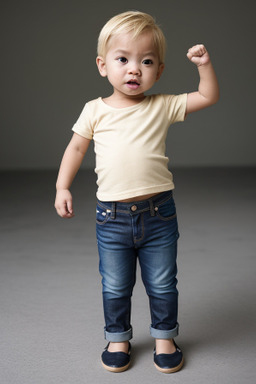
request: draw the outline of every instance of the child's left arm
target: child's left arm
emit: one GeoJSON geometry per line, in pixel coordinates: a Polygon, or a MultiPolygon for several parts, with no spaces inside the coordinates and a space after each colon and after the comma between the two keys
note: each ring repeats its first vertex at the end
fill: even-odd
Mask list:
{"type": "Polygon", "coordinates": [[[186,112],[188,114],[199,110],[207,107],[216,103],[219,99],[219,88],[217,78],[208,53],[204,45],[199,44],[194,46],[188,50],[187,56],[190,61],[197,65],[200,78],[200,80],[197,92],[188,93],[186,112]]]}

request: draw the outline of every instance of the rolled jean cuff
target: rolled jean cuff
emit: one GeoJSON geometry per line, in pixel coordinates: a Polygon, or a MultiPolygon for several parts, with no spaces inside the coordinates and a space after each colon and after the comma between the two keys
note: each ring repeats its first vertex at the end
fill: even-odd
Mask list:
{"type": "Polygon", "coordinates": [[[178,322],[176,326],[174,329],[170,330],[164,330],[156,329],[151,326],[150,329],[150,333],[153,338],[160,339],[171,339],[177,337],[179,333],[179,325],[178,322]]]}
{"type": "Polygon", "coordinates": [[[132,333],[132,329],[131,327],[128,331],[122,332],[121,333],[115,332],[107,332],[106,329],[104,329],[105,339],[110,342],[120,342],[127,341],[131,339],[132,339],[133,334],[132,333]]]}

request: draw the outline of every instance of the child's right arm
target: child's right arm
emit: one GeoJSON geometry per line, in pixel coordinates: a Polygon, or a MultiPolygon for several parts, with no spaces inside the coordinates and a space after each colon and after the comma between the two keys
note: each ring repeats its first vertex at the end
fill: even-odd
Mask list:
{"type": "Polygon", "coordinates": [[[72,196],[69,189],[73,181],[75,176],[79,169],[86,152],[90,144],[90,140],[83,137],[75,133],[74,132],[72,139],[67,147],[62,160],[60,168],[56,185],[56,191],[55,207],[57,212],[61,217],[66,218],[70,218],[74,216],[72,198],[72,196]]]}

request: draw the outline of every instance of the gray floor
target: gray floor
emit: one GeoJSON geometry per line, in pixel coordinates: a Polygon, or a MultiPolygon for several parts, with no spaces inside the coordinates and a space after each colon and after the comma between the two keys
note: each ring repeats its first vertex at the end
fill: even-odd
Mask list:
{"type": "Polygon", "coordinates": [[[121,374],[113,374],[105,371],[100,365],[100,354],[106,343],[103,337],[103,320],[94,223],[95,199],[95,178],[93,172],[80,171],[73,187],[76,215],[73,220],[64,220],[57,217],[53,208],[56,172],[1,173],[0,311],[0,384],[36,384],[129,383],[134,382],[157,383],[244,383],[255,383],[256,346],[255,307],[256,238],[255,234],[256,200],[256,169],[179,169],[175,170],[176,191],[175,195],[181,235],[179,246],[180,335],[176,340],[184,351],[186,363],[182,371],[172,375],[160,374],[152,364],[153,341],[149,335],[149,320],[148,302],[139,275],[133,298],[133,325],[134,331],[132,363],[130,370],[121,374]]]}

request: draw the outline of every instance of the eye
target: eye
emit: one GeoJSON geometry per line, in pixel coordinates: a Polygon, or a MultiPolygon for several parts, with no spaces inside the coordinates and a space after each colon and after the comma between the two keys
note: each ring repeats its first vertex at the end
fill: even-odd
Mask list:
{"type": "Polygon", "coordinates": [[[145,59],[145,61],[144,59],[142,63],[146,65],[152,65],[153,63],[154,62],[150,59],[145,59]]]}
{"type": "Polygon", "coordinates": [[[118,61],[123,64],[127,63],[129,61],[124,57],[121,57],[117,58],[117,60],[118,61]]]}

